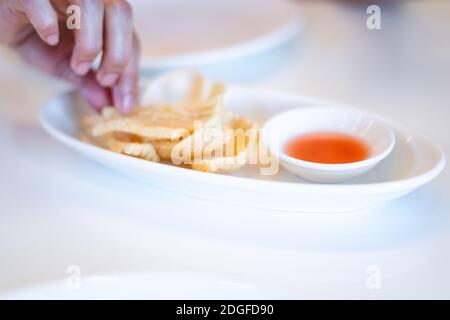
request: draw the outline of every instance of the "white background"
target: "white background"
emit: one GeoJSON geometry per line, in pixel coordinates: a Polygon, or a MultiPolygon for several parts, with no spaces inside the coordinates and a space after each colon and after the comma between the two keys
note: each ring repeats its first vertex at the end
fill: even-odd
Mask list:
{"type": "MultiPolygon", "coordinates": [[[[39,108],[49,97],[66,88],[64,84],[30,69],[2,50],[0,63],[0,293],[27,285],[65,277],[68,265],[79,265],[83,275],[130,271],[183,271],[223,273],[277,286],[294,298],[450,298],[450,223],[449,170],[445,170],[434,182],[401,199],[376,208],[356,213],[332,215],[297,215],[245,209],[191,199],[166,192],[121,176],[83,158],[49,138],[38,125],[37,116],[39,108]],[[381,269],[381,286],[378,291],[367,288],[367,267],[375,265],[381,269]]],[[[370,31],[366,28],[366,6],[356,7],[335,2],[306,1],[298,7],[304,19],[305,30],[295,44],[262,56],[231,63],[203,68],[208,75],[243,84],[319,96],[352,104],[384,115],[417,129],[442,146],[448,160],[450,152],[450,3],[443,1],[403,1],[398,5],[382,6],[382,30],[370,31]]]]}

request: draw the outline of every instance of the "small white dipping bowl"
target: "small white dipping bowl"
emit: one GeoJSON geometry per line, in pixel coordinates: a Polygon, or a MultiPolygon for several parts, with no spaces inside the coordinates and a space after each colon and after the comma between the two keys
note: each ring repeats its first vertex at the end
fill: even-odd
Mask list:
{"type": "Polygon", "coordinates": [[[392,151],[395,144],[395,137],[391,130],[375,117],[369,114],[352,109],[327,107],[306,107],[286,111],[268,120],[262,130],[262,141],[271,152],[271,154],[279,159],[282,166],[289,171],[307,180],[322,183],[336,183],[345,181],[368,171],[386,157],[392,151]],[[350,163],[338,164],[325,164],[299,160],[289,156],[285,152],[286,143],[293,138],[305,134],[324,131],[348,134],[364,141],[370,148],[370,153],[368,158],[364,160],[350,163]]]}

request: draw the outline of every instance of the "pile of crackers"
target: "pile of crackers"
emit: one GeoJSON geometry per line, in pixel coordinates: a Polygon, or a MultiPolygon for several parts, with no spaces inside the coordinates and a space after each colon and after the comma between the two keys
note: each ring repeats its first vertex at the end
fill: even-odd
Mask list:
{"type": "MultiPolygon", "coordinates": [[[[111,107],[103,109],[102,114],[88,120],[89,125],[86,132],[90,142],[114,152],[150,161],[167,163],[206,172],[228,172],[237,170],[249,162],[250,157],[255,154],[258,143],[258,131],[255,123],[243,117],[230,113],[224,109],[225,86],[220,83],[210,83],[200,74],[195,73],[189,89],[183,98],[176,101],[159,102],[134,108],[130,114],[126,115],[121,114],[111,107]]],[[[152,83],[144,90],[151,90],[152,83]]]]}

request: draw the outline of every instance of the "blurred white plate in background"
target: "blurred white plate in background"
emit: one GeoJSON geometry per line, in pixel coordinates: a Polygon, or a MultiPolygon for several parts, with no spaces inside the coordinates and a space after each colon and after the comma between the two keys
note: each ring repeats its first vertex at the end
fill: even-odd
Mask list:
{"type": "Polygon", "coordinates": [[[181,299],[255,299],[282,298],[287,296],[278,290],[271,287],[261,287],[234,277],[211,274],[206,274],[175,272],[148,272],[143,273],[103,274],[104,275],[82,277],[78,278],[68,274],[67,279],[45,283],[13,291],[0,295],[0,299],[11,300],[36,299],[59,299],[63,300],[72,299],[181,299]]]}
{"type": "Polygon", "coordinates": [[[294,38],[300,30],[299,20],[293,9],[294,4],[284,0],[141,0],[131,0],[134,9],[135,25],[142,43],[142,59],[141,64],[143,69],[154,69],[185,66],[202,65],[235,59],[263,52],[276,47],[294,38]]]}

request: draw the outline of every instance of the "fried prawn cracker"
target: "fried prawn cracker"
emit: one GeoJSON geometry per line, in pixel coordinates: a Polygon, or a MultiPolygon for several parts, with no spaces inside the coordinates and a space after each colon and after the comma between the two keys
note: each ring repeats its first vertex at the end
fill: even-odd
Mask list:
{"type": "Polygon", "coordinates": [[[120,140],[115,136],[111,134],[103,138],[103,143],[107,149],[119,153],[155,162],[159,162],[160,159],[154,147],[151,143],[143,143],[123,141],[120,140]]]}
{"type": "Polygon", "coordinates": [[[186,136],[189,135],[189,130],[185,128],[174,126],[175,127],[149,125],[145,120],[141,120],[129,118],[119,118],[108,121],[99,123],[92,128],[92,137],[98,137],[109,133],[118,132],[126,133],[136,135],[148,139],[158,139],[177,140],[186,136]]]}
{"type": "Polygon", "coordinates": [[[172,148],[171,160],[176,164],[188,164],[192,163],[192,160],[203,156],[203,151],[206,146],[213,144],[223,144],[225,136],[220,117],[218,115],[206,122],[199,122],[198,125],[193,134],[182,140],[172,148]]]}
{"type": "Polygon", "coordinates": [[[171,156],[172,150],[175,145],[179,143],[179,141],[163,140],[152,140],[154,141],[149,141],[154,147],[161,160],[171,161],[171,156]]]}
{"type": "Polygon", "coordinates": [[[233,117],[229,124],[233,133],[233,137],[224,146],[224,151],[221,156],[201,159],[194,162],[191,167],[195,170],[206,172],[228,172],[237,170],[246,164],[247,164],[250,158],[256,149],[258,141],[258,134],[256,124],[252,123],[241,117],[233,117]]]}

